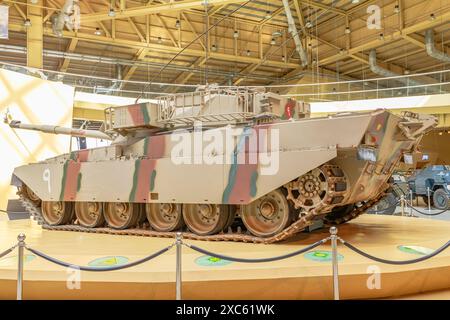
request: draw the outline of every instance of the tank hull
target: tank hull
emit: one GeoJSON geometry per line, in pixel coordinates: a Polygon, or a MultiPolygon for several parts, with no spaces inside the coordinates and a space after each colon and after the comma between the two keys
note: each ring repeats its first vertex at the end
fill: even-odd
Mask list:
{"type": "MultiPolygon", "coordinates": [[[[204,203],[247,204],[315,168],[337,157],[338,149],[355,149],[360,142],[374,115],[365,114],[336,118],[323,118],[303,120],[235,129],[236,141],[227,154],[225,150],[209,158],[209,162],[216,160],[217,164],[204,164],[206,156],[200,155],[200,163],[196,164],[196,155],[194,150],[186,163],[180,163],[180,157],[171,153],[178,143],[171,140],[174,135],[170,134],[147,138],[129,147],[124,147],[122,153],[112,160],[90,161],[88,150],[41,163],[29,164],[16,169],[13,174],[29,187],[44,201],[94,201],[107,202],[111,201],[145,203],[153,202],[162,203],[204,203]],[[279,136],[279,146],[274,151],[269,144],[265,153],[245,147],[241,154],[255,159],[254,163],[236,163],[239,159],[232,160],[245,136],[257,136],[262,130],[266,130],[260,141],[268,137],[279,136]],[[131,159],[136,155],[147,152],[147,159],[131,159]],[[274,161],[268,165],[269,161],[262,163],[261,158],[264,154],[274,161]],[[129,159],[122,157],[129,153],[129,159]]],[[[225,139],[225,128],[213,129],[225,139]]],[[[193,142],[195,133],[187,133],[187,139],[193,142]]]]}

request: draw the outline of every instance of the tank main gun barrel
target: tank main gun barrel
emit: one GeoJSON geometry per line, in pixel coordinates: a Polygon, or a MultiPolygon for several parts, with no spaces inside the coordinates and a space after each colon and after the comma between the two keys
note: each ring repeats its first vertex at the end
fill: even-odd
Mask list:
{"type": "Polygon", "coordinates": [[[76,129],[57,126],[47,125],[40,125],[24,124],[17,120],[13,120],[8,123],[11,128],[28,130],[44,132],[44,133],[68,135],[76,137],[85,137],[101,139],[106,140],[113,140],[113,138],[104,132],[93,130],[76,129]]]}

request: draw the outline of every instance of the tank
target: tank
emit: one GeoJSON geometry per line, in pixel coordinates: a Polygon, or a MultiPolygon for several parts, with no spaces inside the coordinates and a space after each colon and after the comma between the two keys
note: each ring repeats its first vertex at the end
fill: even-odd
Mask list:
{"type": "Polygon", "coordinates": [[[175,232],[182,232],[186,239],[271,243],[287,239],[304,230],[345,223],[363,213],[383,197],[392,173],[405,156],[415,149],[423,135],[438,124],[434,117],[406,112],[399,117],[381,109],[367,113],[346,113],[311,119],[308,104],[271,93],[249,88],[224,89],[216,87],[208,87],[194,92],[176,94],[159,98],[152,102],[111,108],[105,110],[105,124],[99,133],[12,122],[10,127],[62,134],[97,137],[111,140],[110,146],[73,152],[16,168],[11,179],[24,205],[45,229],[168,237],[174,237],[175,232]]]}

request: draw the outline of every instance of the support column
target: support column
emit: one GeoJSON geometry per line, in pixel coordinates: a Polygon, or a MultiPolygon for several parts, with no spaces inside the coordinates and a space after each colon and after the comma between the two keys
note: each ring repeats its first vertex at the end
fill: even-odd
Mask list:
{"type": "Polygon", "coordinates": [[[34,3],[30,0],[26,3],[30,4],[27,8],[27,16],[31,23],[31,26],[27,28],[27,66],[37,68],[43,68],[43,11],[42,7],[43,3],[43,0],[38,0],[34,3]]]}

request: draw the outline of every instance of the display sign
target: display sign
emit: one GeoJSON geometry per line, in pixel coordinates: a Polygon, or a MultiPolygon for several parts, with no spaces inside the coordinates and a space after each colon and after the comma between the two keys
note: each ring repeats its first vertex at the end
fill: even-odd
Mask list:
{"type": "Polygon", "coordinates": [[[0,39],[8,39],[8,24],[9,8],[8,6],[0,5],[0,39]]]}

